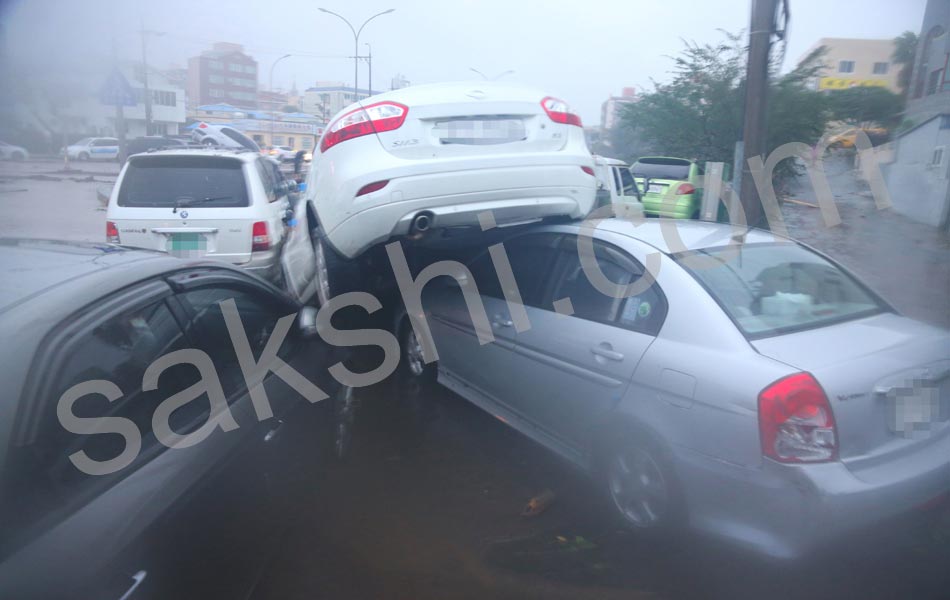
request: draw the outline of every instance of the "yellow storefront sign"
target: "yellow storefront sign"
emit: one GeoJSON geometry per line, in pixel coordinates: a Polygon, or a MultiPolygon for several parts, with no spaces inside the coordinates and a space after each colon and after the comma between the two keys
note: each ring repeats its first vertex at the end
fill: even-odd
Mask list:
{"type": "Polygon", "coordinates": [[[854,87],[888,87],[888,81],[880,79],[859,79],[831,77],[824,77],[819,80],[819,89],[824,90],[835,90],[846,89],[854,87]]]}

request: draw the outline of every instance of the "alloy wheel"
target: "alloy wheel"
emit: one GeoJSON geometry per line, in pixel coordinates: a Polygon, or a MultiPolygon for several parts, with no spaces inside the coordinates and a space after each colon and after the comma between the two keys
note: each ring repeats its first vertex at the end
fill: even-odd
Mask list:
{"type": "Polygon", "coordinates": [[[657,526],[666,518],[670,507],[670,493],[667,481],[659,464],[646,450],[634,448],[617,453],[608,465],[607,482],[611,499],[622,517],[629,523],[637,528],[645,529],[657,526]]]}

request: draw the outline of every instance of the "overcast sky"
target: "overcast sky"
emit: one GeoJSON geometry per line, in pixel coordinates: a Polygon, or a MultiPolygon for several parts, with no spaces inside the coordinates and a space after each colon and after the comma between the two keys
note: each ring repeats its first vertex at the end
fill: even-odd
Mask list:
{"type": "MultiPolygon", "coordinates": [[[[504,80],[533,84],[572,103],[586,124],[598,124],[601,101],[625,86],[652,89],[651,80],[667,80],[672,56],[682,48],[682,39],[711,42],[721,39],[718,28],[733,32],[749,28],[749,0],[586,0],[580,3],[551,0],[268,0],[0,0],[0,19],[7,33],[7,48],[17,60],[33,60],[39,69],[58,63],[108,60],[114,34],[120,58],[140,60],[139,22],[165,35],[149,38],[149,64],[186,66],[187,59],[216,41],[240,42],[260,64],[259,84],[265,89],[272,61],[286,53],[295,54],[275,67],[274,86],[288,88],[294,80],[301,90],[319,80],[353,81],[353,36],[343,22],[316,9],[321,6],[342,14],[357,26],[367,17],[391,7],[397,10],[368,24],[360,37],[362,54],[367,41],[373,48],[373,83],[375,89],[388,89],[391,76],[402,72],[413,84],[479,78],[468,69],[475,68],[491,76],[514,69],[504,80]]],[[[818,37],[892,38],[906,30],[919,31],[926,0],[790,0],[791,21],[786,64],[795,61],[818,37]]],[[[360,70],[360,87],[368,83],[365,63],[360,70]]]]}

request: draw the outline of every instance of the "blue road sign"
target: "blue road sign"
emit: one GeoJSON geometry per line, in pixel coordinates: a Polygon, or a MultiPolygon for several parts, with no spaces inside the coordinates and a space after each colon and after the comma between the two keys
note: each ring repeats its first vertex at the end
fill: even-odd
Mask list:
{"type": "Polygon", "coordinates": [[[99,95],[101,103],[107,105],[120,106],[136,106],[136,97],[133,89],[127,80],[118,69],[114,69],[105,81],[100,89],[99,95]]]}

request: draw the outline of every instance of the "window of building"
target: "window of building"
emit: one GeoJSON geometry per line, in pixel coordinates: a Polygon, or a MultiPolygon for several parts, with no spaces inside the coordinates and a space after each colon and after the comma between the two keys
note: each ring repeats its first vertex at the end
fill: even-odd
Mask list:
{"type": "Polygon", "coordinates": [[[210,97],[217,98],[221,98],[225,96],[224,91],[219,89],[215,89],[211,88],[213,89],[209,89],[208,94],[210,97]]]}
{"type": "Polygon", "coordinates": [[[219,75],[210,75],[208,79],[210,83],[221,84],[225,83],[225,78],[219,75]]]}
{"type": "Polygon", "coordinates": [[[934,149],[931,161],[931,166],[938,167],[942,165],[945,152],[945,146],[939,146],[934,149]]]}
{"type": "Polygon", "coordinates": [[[296,148],[295,147],[295,138],[293,137],[288,137],[287,146],[288,146],[292,149],[296,148]]]}
{"type": "Polygon", "coordinates": [[[889,68],[889,62],[875,62],[873,65],[873,71],[872,69],[873,74],[878,75],[887,75],[889,68]]]}
{"type": "Polygon", "coordinates": [[[307,137],[303,137],[305,138],[302,138],[301,147],[304,149],[308,149],[312,148],[313,143],[311,138],[307,137]]]}
{"type": "Polygon", "coordinates": [[[210,68],[215,69],[222,69],[224,68],[224,64],[222,62],[218,61],[209,61],[208,64],[210,68]]]}
{"type": "Polygon", "coordinates": [[[272,138],[272,145],[283,145],[284,143],[284,136],[282,135],[274,135],[272,138]]]}
{"type": "Polygon", "coordinates": [[[228,70],[232,72],[240,73],[243,72],[243,65],[235,63],[229,63],[228,66],[228,70]]]}
{"type": "Polygon", "coordinates": [[[856,62],[848,60],[844,60],[839,62],[838,73],[854,73],[855,63],[856,62]]]}
{"type": "Polygon", "coordinates": [[[244,72],[248,74],[256,74],[256,67],[253,65],[246,65],[244,68],[244,72]]]}
{"type": "Polygon", "coordinates": [[[926,85],[925,95],[931,95],[937,92],[939,83],[940,83],[940,78],[942,74],[943,69],[938,69],[931,72],[928,78],[927,87],[926,85]]]}

